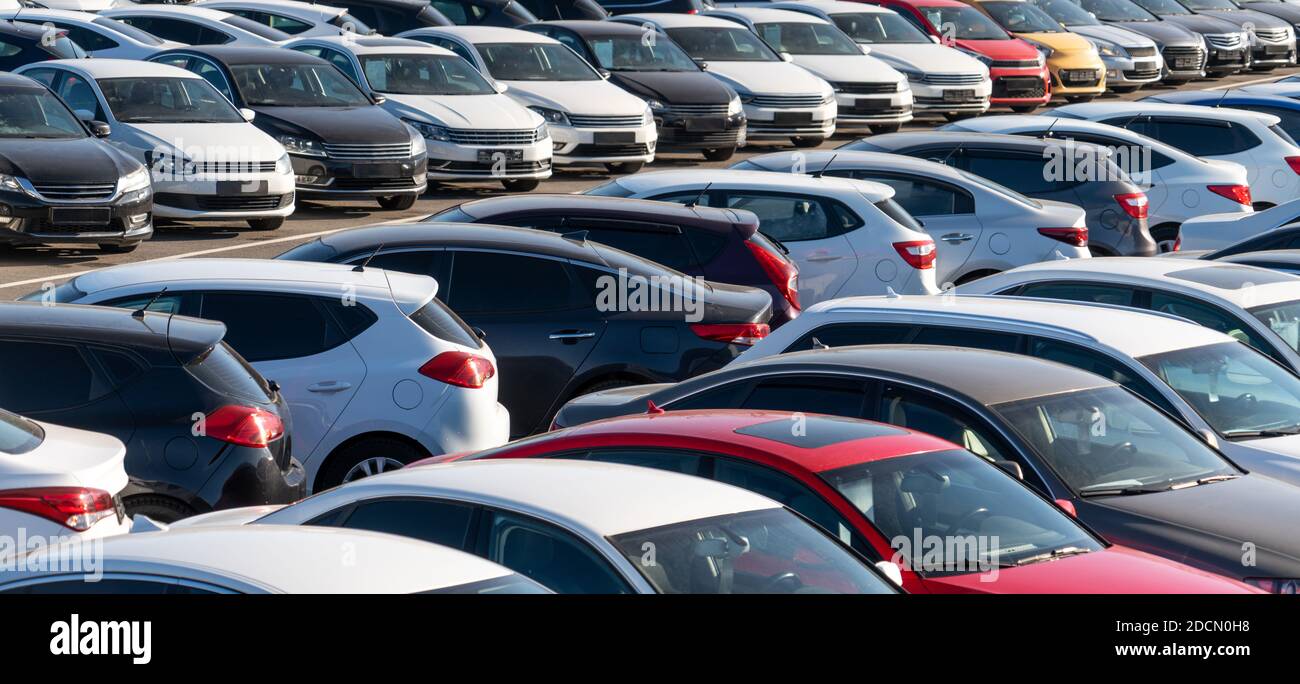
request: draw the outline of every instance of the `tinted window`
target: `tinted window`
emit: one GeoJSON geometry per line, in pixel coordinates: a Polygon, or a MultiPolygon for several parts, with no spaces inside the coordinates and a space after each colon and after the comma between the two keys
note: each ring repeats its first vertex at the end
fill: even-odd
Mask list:
{"type": "Polygon", "coordinates": [[[1197,156],[1226,155],[1244,151],[1260,144],[1260,140],[1252,133],[1240,124],[1200,123],[1185,121],[1154,119],[1150,125],[1154,130],[1148,131],[1147,135],[1197,156]]]}
{"type": "Polygon", "coordinates": [[[219,68],[212,64],[205,61],[200,61],[196,60],[192,70],[206,80],[227,98],[233,100],[233,95],[228,82],[224,74],[219,68]]]}
{"type": "Polygon", "coordinates": [[[0,453],[14,455],[28,452],[40,445],[44,437],[44,431],[38,424],[6,411],[0,410],[0,453]]]}
{"type": "Polygon", "coordinates": [[[1120,362],[1093,351],[1071,344],[1051,340],[1031,339],[1029,347],[1030,355],[1082,369],[1113,381],[1126,387],[1172,415],[1179,416],[1178,411],[1149,383],[1136,377],[1120,362]]]}
{"type": "Polygon", "coordinates": [[[914,216],[931,216],[974,213],[974,199],[966,192],[955,187],[936,183],[913,177],[896,177],[876,175],[869,172],[858,172],[853,177],[876,181],[890,186],[895,189],[894,201],[910,214],[914,216]]]}
{"type": "Polygon", "coordinates": [[[576,230],[587,230],[589,239],[630,253],[679,271],[688,270],[696,265],[690,248],[682,234],[667,227],[659,230],[644,228],[631,224],[598,220],[586,220],[580,217],[565,219],[563,227],[556,232],[568,232],[576,230]]]}
{"type": "Polygon", "coordinates": [[[1119,286],[1059,282],[1049,283],[1032,283],[1024,286],[1019,292],[1020,296],[1088,302],[1121,306],[1132,306],[1135,290],[1119,286]]]}
{"type": "Polygon", "coordinates": [[[1235,316],[1217,307],[1182,296],[1164,292],[1152,292],[1151,297],[1151,310],[1168,313],[1188,319],[1200,325],[1226,334],[1257,349],[1264,350],[1272,355],[1276,353],[1271,344],[1258,334],[1243,321],[1235,316]]]}
{"type": "Polygon", "coordinates": [[[107,390],[95,375],[78,346],[43,342],[0,340],[0,406],[19,413],[75,407],[103,395],[107,390]]]}
{"type": "Polygon", "coordinates": [[[909,325],[836,324],[817,328],[805,334],[784,350],[785,352],[809,350],[823,346],[832,347],[855,345],[888,344],[903,343],[913,328],[909,325]]]}
{"type": "Polygon", "coordinates": [[[93,51],[111,49],[120,46],[117,42],[96,31],[89,30],[83,27],[64,24],[58,25],[51,22],[43,22],[65,30],[70,38],[86,51],[93,51]]]}
{"type": "Polygon", "coordinates": [[[260,294],[226,293],[207,293],[203,296],[202,317],[227,324],[228,331],[225,340],[250,362],[302,357],[320,353],[343,342],[344,337],[312,299],[307,297],[260,294]]]}
{"type": "Polygon", "coordinates": [[[118,18],[123,22],[164,39],[184,43],[190,45],[207,45],[224,44],[233,39],[226,34],[195,23],[168,18],[131,16],[118,18]]]}
{"type": "Polygon", "coordinates": [[[141,362],[130,355],[123,352],[104,349],[95,348],[90,350],[93,355],[108,374],[109,380],[114,387],[119,387],[143,373],[145,369],[141,362]]]}
{"type": "Polygon", "coordinates": [[[493,516],[489,537],[487,558],[540,583],[558,593],[593,594],[610,594],[629,593],[630,589],[609,564],[584,542],[563,531],[540,522],[506,513],[498,513],[493,516]]]}
{"type": "Polygon", "coordinates": [[[509,254],[482,252],[457,252],[454,258],[450,292],[450,305],[453,310],[463,313],[541,311],[572,309],[574,289],[566,263],[556,260],[509,254]]]}
{"type": "Polygon", "coordinates": [[[95,120],[104,120],[105,118],[102,108],[93,88],[86,80],[79,76],[71,73],[66,73],[56,92],[74,112],[79,111],[90,112],[95,120]]]}
{"type": "Polygon", "coordinates": [[[965,411],[951,402],[902,387],[888,386],[882,391],[878,419],[884,422],[933,435],[947,440],[979,455],[994,460],[1007,460],[1007,456],[997,447],[995,439],[981,423],[967,416],[965,411]]]}
{"type": "Polygon", "coordinates": [[[1013,353],[1017,351],[1019,339],[1017,335],[954,327],[922,327],[910,343],[917,344],[939,345],[985,349],[1013,353]]]}
{"type": "Polygon", "coordinates": [[[232,8],[225,11],[291,35],[296,35],[312,28],[312,24],[287,16],[266,12],[244,9],[232,8]]]}
{"type": "Polygon", "coordinates": [[[342,527],[380,532],[418,539],[458,549],[465,548],[466,540],[474,510],[468,506],[427,499],[391,499],[358,504],[342,527]]]}
{"type": "Polygon", "coordinates": [[[1059,189],[1059,184],[1051,180],[1045,170],[1045,159],[1041,155],[1002,153],[981,150],[965,152],[963,168],[978,176],[983,176],[1022,193],[1030,195],[1053,192],[1059,189]]]}
{"type": "Polygon", "coordinates": [[[759,217],[762,232],[783,242],[822,239],[842,234],[858,226],[861,222],[851,211],[835,203],[808,196],[761,193],[747,193],[743,191],[727,191],[726,207],[749,210],[759,217]]]}
{"type": "Polygon", "coordinates": [[[757,384],[742,404],[740,408],[795,411],[861,418],[863,412],[864,388],[861,381],[830,378],[790,378],[764,380],[757,384]]]}
{"type": "Polygon", "coordinates": [[[440,301],[435,298],[413,313],[410,318],[414,323],[431,335],[439,339],[456,344],[472,348],[478,348],[482,347],[482,342],[468,325],[440,301]]]}
{"type": "Polygon", "coordinates": [[[264,379],[241,357],[223,342],[192,360],[186,367],[193,376],[209,388],[224,395],[243,398],[258,402],[267,402],[270,398],[270,390],[264,379]]]}
{"type": "Polygon", "coordinates": [[[466,25],[480,23],[488,13],[485,8],[472,4],[455,0],[431,0],[430,5],[435,9],[439,11],[457,25],[466,25]]]}

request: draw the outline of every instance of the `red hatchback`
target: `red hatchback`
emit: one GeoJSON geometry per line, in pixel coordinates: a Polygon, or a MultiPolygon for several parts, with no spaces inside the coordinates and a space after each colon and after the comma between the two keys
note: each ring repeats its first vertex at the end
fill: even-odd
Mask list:
{"type": "Polygon", "coordinates": [[[943,44],[966,52],[989,67],[992,84],[991,105],[1007,105],[1017,112],[1032,111],[1050,100],[1050,77],[1044,56],[1035,46],[1008,33],[986,15],[968,4],[954,0],[860,0],[892,9],[943,44]]]}
{"type": "Polygon", "coordinates": [[[440,456],[407,466],[464,459],[544,457],[603,461],[645,466],[711,478],[768,496],[819,524],[873,562],[892,561],[902,570],[903,588],[919,593],[1251,593],[1257,591],[1243,584],[1135,550],[1108,544],[996,465],[939,438],[888,425],[848,418],[772,411],[685,411],[621,417],[540,435],[484,452],[440,456]]]}

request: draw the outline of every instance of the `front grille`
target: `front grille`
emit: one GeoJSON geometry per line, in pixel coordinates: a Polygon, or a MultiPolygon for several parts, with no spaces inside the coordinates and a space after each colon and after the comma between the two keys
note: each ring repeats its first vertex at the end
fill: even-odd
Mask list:
{"type": "Polygon", "coordinates": [[[1160,70],[1153,67],[1148,69],[1137,69],[1123,71],[1125,78],[1133,80],[1139,80],[1152,79],[1158,77],[1160,74],[1160,70]]]}
{"type": "Polygon", "coordinates": [[[993,80],[992,98],[1040,98],[1046,94],[1044,81],[1040,78],[1034,77],[1003,77],[993,80]]]}
{"type": "Polygon", "coordinates": [[[984,98],[974,97],[960,101],[955,101],[947,100],[942,97],[926,97],[918,96],[914,98],[914,105],[925,106],[947,106],[959,108],[966,107],[981,107],[988,101],[984,98]]]}
{"type": "Polygon", "coordinates": [[[1171,46],[1163,49],[1162,53],[1165,61],[1171,70],[1200,70],[1205,67],[1206,55],[1202,48],[1191,46],[1171,46]],[[1176,60],[1189,59],[1194,60],[1194,64],[1189,66],[1179,66],[1176,60]]]}
{"type": "Polygon", "coordinates": [[[933,85],[977,85],[983,83],[986,77],[976,72],[975,74],[926,74],[922,79],[922,83],[933,85]]]}
{"type": "Polygon", "coordinates": [[[584,115],[569,114],[568,118],[571,124],[576,127],[593,128],[637,127],[642,125],[644,120],[642,115],[622,116],[584,115]]]}
{"type": "Polygon", "coordinates": [[[372,190],[385,190],[412,189],[418,187],[416,180],[410,177],[399,177],[401,178],[371,179],[336,178],[333,184],[326,189],[367,191],[372,190]]]}
{"type": "Polygon", "coordinates": [[[648,146],[643,143],[636,144],[579,144],[566,156],[581,157],[608,157],[639,156],[649,154],[648,146]]]}
{"type": "Polygon", "coordinates": [[[1288,41],[1289,37],[1287,29],[1283,28],[1264,29],[1256,28],[1253,32],[1259,40],[1266,42],[1275,43],[1288,41]]]}
{"type": "Polygon", "coordinates": [[[1156,53],[1156,47],[1132,47],[1130,48],[1126,48],[1127,53],[1132,57],[1153,57],[1156,53]]]}
{"type": "Polygon", "coordinates": [[[723,116],[727,116],[728,112],[728,103],[720,104],[678,104],[672,105],[663,110],[664,113],[683,117],[723,116]]]}
{"type": "Polygon", "coordinates": [[[269,173],[275,171],[277,163],[273,161],[265,162],[221,162],[212,161],[208,162],[197,162],[193,164],[195,174],[228,174],[251,173],[269,173]]]}
{"type": "Polygon", "coordinates": [[[450,142],[467,145],[521,145],[534,143],[537,139],[535,130],[491,130],[449,129],[450,142]]]}
{"type": "Polygon", "coordinates": [[[1100,81],[1100,74],[1097,70],[1091,69],[1077,69],[1075,70],[1061,70],[1059,73],[1059,79],[1064,87],[1087,87],[1097,85],[1100,81]]]}
{"type": "Polygon", "coordinates": [[[661,129],[658,143],[660,147],[675,145],[696,145],[710,147],[735,145],[738,141],[742,128],[738,127],[729,131],[709,132],[688,132],[678,128],[669,128],[661,129]]]}
{"type": "Polygon", "coordinates": [[[832,83],[833,88],[838,92],[844,94],[876,94],[895,93],[900,91],[901,84],[897,82],[890,83],[832,83]]]}
{"type": "Polygon", "coordinates": [[[78,183],[34,183],[33,187],[44,197],[51,200],[84,200],[107,199],[115,194],[117,186],[115,182],[90,184],[78,183]]]}
{"type": "Polygon", "coordinates": [[[838,110],[838,115],[845,116],[886,117],[891,118],[905,115],[911,111],[911,106],[881,107],[875,107],[841,106],[838,110]]]}
{"type": "Polygon", "coordinates": [[[328,158],[349,161],[360,161],[402,159],[410,158],[412,154],[411,142],[391,144],[323,144],[328,158]]]}
{"type": "Polygon", "coordinates": [[[1242,35],[1233,33],[1235,34],[1218,34],[1206,35],[1206,38],[1210,45],[1219,49],[1235,49],[1243,47],[1242,35]]]}
{"type": "Polygon", "coordinates": [[[195,195],[180,193],[158,193],[155,197],[155,203],[159,205],[191,210],[216,211],[263,211],[289,207],[293,202],[295,193],[259,196],[223,196],[195,195]]]}
{"type": "MultiPolygon", "coordinates": [[[[482,163],[470,161],[447,161],[430,163],[429,170],[434,173],[443,172],[452,172],[474,174],[491,174],[503,170],[492,163],[482,163]]],[[[550,160],[540,160],[538,161],[513,161],[505,162],[503,171],[508,174],[529,173],[543,172],[551,167],[550,160]]]]}
{"type": "Polygon", "coordinates": [[[776,108],[811,108],[821,106],[824,102],[823,97],[819,95],[755,95],[750,103],[757,107],[776,108]]]}
{"type": "Polygon", "coordinates": [[[1034,68],[1041,67],[1042,63],[1037,60],[994,60],[991,65],[994,68],[1034,68]]]}

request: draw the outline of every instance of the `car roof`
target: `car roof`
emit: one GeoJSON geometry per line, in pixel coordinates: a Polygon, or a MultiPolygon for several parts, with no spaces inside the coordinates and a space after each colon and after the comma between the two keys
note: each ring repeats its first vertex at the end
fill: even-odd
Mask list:
{"type": "MultiPolygon", "coordinates": [[[[202,581],[205,575],[214,576],[213,583],[226,585],[215,577],[229,578],[243,585],[253,584],[267,590],[289,593],[415,593],[511,575],[508,569],[463,551],[395,535],[327,527],[275,525],[195,527],[167,531],[118,535],[103,539],[103,571],[108,572],[160,572],[159,566],[182,568],[177,575],[202,581]],[[350,562],[339,562],[346,551],[350,562]]],[[[74,544],[27,555],[30,560],[65,550],[69,555],[79,550],[74,544]]],[[[42,576],[47,573],[13,574],[8,579],[42,576]]]]}
{"type": "MultiPolygon", "coordinates": [[[[1047,147],[1064,145],[1063,141],[1048,141],[1024,136],[966,131],[942,130],[930,130],[928,131],[910,131],[876,135],[862,139],[862,142],[886,149],[897,149],[928,144],[960,144],[973,147],[1018,150],[1039,153],[1047,147]]],[[[1096,148],[1098,153],[1109,154],[1104,146],[1093,145],[1076,141],[1075,146],[1080,148],[1087,146],[1096,148]]]]}
{"type": "Polygon", "coordinates": [[[596,211],[627,214],[642,220],[660,219],[690,222],[694,224],[713,223],[724,223],[728,225],[742,221],[742,214],[751,222],[756,222],[756,218],[749,211],[702,206],[689,207],[679,203],[592,195],[531,193],[527,194],[502,195],[471,201],[457,206],[460,210],[477,219],[485,219],[518,212],[547,213],[565,213],[581,211],[596,211]]]}
{"type": "Polygon", "coordinates": [[[1152,114],[1174,115],[1206,119],[1216,119],[1245,124],[1263,124],[1271,126],[1280,122],[1279,118],[1271,114],[1227,108],[1209,108],[1205,106],[1142,101],[1092,102],[1068,105],[1046,112],[1061,115],[1075,113],[1091,118],[1095,116],[1113,116],[1152,114]]]}
{"type": "Polygon", "coordinates": [[[202,79],[198,74],[172,65],[129,59],[96,58],[92,59],[64,59],[41,62],[41,66],[61,66],[81,71],[95,79],[139,77],[202,79]]]}
{"type": "Polygon", "coordinates": [[[1289,110],[1300,110],[1300,102],[1292,98],[1233,89],[1225,91],[1195,90],[1154,94],[1142,100],[1149,102],[1167,101],[1173,103],[1202,103],[1195,105],[1204,107],[1204,103],[1210,102],[1229,108],[1236,104],[1264,105],[1289,110]]]}
{"type": "MultiPolygon", "coordinates": [[[[972,181],[964,174],[954,167],[925,159],[883,152],[851,150],[809,150],[800,154],[806,172],[814,172],[823,168],[853,168],[864,165],[886,165],[892,170],[918,172],[930,177],[942,178],[966,186],[972,185],[972,181]]],[[[787,152],[772,152],[749,157],[745,161],[760,165],[765,161],[774,161],[778,164],[767,168],[779,171],[788,170],[796,160],[787,152]]]]}
{"type": "MultiPolygon", "coordinates": [[[[997,329],[996,322],[1019,323],[1108,346],[1135,357],[1212,344],[1235,341],[1227,335],[1175,316],[1122,307],[1021,297],[982,295],[952,296],[849,297],[821,302],[804,311],[801,317],[816,317],[856,312],[887,312],[932,318],[934,322],[961,322],[988,330],[997,329]]],[[[812,323],[815,318],[806,318],[804,323],[812,323]]]]}
{"type": "Polygon", "coordinates": [[[137,4],[115,7],[107,11],[115,13],[124,13],[128,12],[144,14],[155,14],[165,16],[174,15],[220,22],[233,15],[225,11],[191,4],[180,5],[160,4],[137,4]]]}
{"type": "Polygon", "coordinates": [[[600,255],[591,248],[590,243],[567,239],[560,234],[533,229],[485,224],[425,222],[406,224],[383,224],[349,229],[321,237],[320,241],[343,254],[384,246],[390,248],[431,244],[461,247],[493,248],[596,263],[602,263],[600,255]]]}
{"type": "Polygon", "coordinates": [[[24,75],[16,74],[8,72],[0,71],[0,87],[9,87],[38,88],[45,89],[44,85],[24,75]]]}
{"type": "Polygon", "coordinates": [[[640,36],[643,32],[642,28],[634,25],[618,22],[613,22],[605,20],[555,20],[532,23],[527,25],[537,27],[553,26],[570,30],[582,36],[640,36]]]}
{"type": "Polygon", "coordinates": [[[0,20],[0,33],[13,36],[19,36],[30,39],[39,39],[46,34],[43,26],[10,18],[5,20],[0,20]]]}
{"type": "Polygon", "coordinates": [[[732,169],[687,168],[683,169],[645,172],[619,177],[616,182],[635,193],[669,185],[709,183],[720,184],[739,183],[751,188],[788,188],[792,186],[812,191],[822,191],[851,192],[863,195],[871,202],[879,202],[894,196],[893,188],[884,184],[870,181],[833,177],[818,177],[803,175],[732,169]]]}
{"type": "Polygon", "coordinates": [[[0,10],[0,15],[4,15],[4,19],[0,19],[0,21],[7,21],[17,18],[21,19],[25,15],[52,17],[63,19],[91,22],[100,15],[94,13],[82,11],[40,7],[11,7],[0,10]]]}
{"type": "Polygon", "coordinates": [[[664,29],[684,28],[688,27],[705,28],[711,27],[733,29],[745,29],[733,21],[716,17],[688,14],[658,13],[638,13],[612,17],[613,20],[628,22],[648,22],[659,26],[664,29]]]}
{"type": "Polygon", "coordinates": [[[202,2],[201,6],[212,6],[218,4],[223,4],[229,6],[244,6],[252,8],[263,7],[270,9],[280,9],[286,11],[296,11],[308,14],[317,14],[321,16],[337,16],[348,12],[345,8],[324,4],[319,4],[312,2],[302,2],[298,0],[222,0],[211,2],[202,2]]]}
{"type": "MultiPolygon", "coordinates": [[[[325,60],[296,50],[288,50],[277,47],[266,47],[207,45],[203,46],[189,46],[161,51],[150,56],[150,60],[165,54],[190,53],[204,56],[226,65],[289,64],[329,64],[325,60]]],[[[167,7],[167,5],[150,5],[150,7],[167,7]]]]}
{"type": "Polygon", "coordinates": [[[489,26],[453,26],[449,27],[423,27],[458,36],[474,44],[485,43],[542,43],[549,44],[558,42],[551,38],[537,33],[516,28],[489,26]]]}
{"type": "Polygon", "coordinates": [[[287,43],[286,47],[291,48],[299,44],[310,43],[330,44],[358,55],[369,54],[408,54],[419,53],[454,56],[451,51],[418,40],[377,36],[369,37],[338,36],[315,36],[300,38],[287,43]]]}
{"type": "Polygon", "coordinates": [[[82,341],[156,349],[169,349],[181,358],[202,353],[225,338],[226,326],[220,322],[146,311],[141,317],[133,316],[131,311],[119,308],[68,304],[49,306],[37,301],[0,302],[0,332],[11,335],[77,339],[82,341]]]}
{"type": "Polygon", "coordinates": [[[821,10],[829,14],[870,13],[895,13],[890,9],[882,6],[865,3],[851,2],[840,0],[803,0],[799,2],[782,3],[803,5],[821,10]]]}
{"type": "Polygon", "coordinates": [[[743,6],[736,6],[732,7],[721,7],[709,12],[714,16],[730,14],[745,18],[754,23],[811,23],[818,24],[825,23],[823,19],[808,14],[785,9],[776,9],[765,7],[743,6]]]}

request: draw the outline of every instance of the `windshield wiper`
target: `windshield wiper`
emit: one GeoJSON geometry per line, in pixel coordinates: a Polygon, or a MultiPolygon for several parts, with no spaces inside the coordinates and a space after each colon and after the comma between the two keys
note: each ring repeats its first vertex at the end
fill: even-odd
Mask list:
{"type": "Polygon", "coordinates": [[[1172,488],[1171,484],[1167,482],[1156,485],[1144,485],[1122,486],[1083,490],[1079,491],[1079,496],[1084,498],[1101,496],[1134,495],[1166,491],[1172,488]]]}
{"type": "Polygon", "coordinates": [[[781,241],[767,233],[760,231],[759,232],[785,255],[789,255],[791,250],[781,241]]]}
{"type": "Polygon", "coordinates": [[[1241,475],[1233,474],[1220,474],[1218,475],[1208,476],[1201,478],[1178,483],[1171,486],[1170,489],[1184,489],[1211,483],[1236,479],[1241,475]]]}
{"type": "Polygon", "coordinates": [[[1224,431],[1223,436],[1229,440],[1277,437],[1300,435],[1300,426],[1292,426],[1292,427],[1277,429],[1259,429],[1255,430],[1249,429],[1224,431]]]}
{"type": "Polygon", "coordinates": [[[1052,550],[1052,551],[1027,557],[1016,561],[1013,565],[1021,566],[1038,562],[1074,555],[1085,554],[1092,550],[1074,546],[1068,546],[1052,550]]]}

